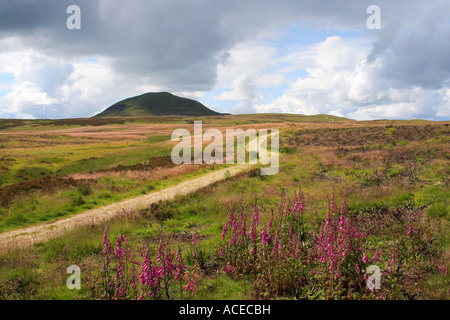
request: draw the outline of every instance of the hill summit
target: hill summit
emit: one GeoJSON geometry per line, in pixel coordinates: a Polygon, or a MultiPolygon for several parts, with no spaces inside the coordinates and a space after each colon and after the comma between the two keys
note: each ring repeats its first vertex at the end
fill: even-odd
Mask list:
{"type": "Polygon", "coordinates": [[[165,116],[169,115],[190,116],[208,116],[221,115],[221,113],[216,112],[208,108],[199,102],[194,100],[177,96],[167,92],[161,92],[157,93],[147,93],[137,96],[125,99],[114,104],[93,117],[131,117],[154,116],[165,116]]]}

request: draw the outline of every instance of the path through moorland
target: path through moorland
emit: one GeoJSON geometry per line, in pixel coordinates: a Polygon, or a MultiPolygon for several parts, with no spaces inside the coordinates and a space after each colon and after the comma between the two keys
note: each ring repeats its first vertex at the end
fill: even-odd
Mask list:
{"type": "MultiPolygon", "coordinates": [[[[190,180],[185,181],[168,188],[148,194],[129,199],[124,200],[108,205],[93,209],[65,218],[60,219],[56,221],[19,229],[7,232],[0,233],[0,250],[7,250],[28,247],[36,243],[44,241],[61,236],[68,231],[77,227],[96,225],[103,223],[115,217],[147,207],[154,203],[172,199],[180,195],[186,195],[219,181],[235,175],[250,169],[254,165],[246,164],[239,164],[231,167],[215,171],[190,180]]],[[[267,140],[267,136],[263,136],[259,141],[259,148],[267,140]]],[[[248,149],[248,144],[245,148],[248,149]]]]}
{"type": "Polygon", "coordinates": [[[10,249],[27,247],[35,243],[48,240],[62,235],[66,232],[76,227],[94,225],[102,223],[107,221],[114,217],[127,212],[132,212],[149,206],[153,203],[172,199],[180,195],[186,195],[216,182],[224,179],[228,176],[233,176],[250,168],[250,165],[237,165],[235,166],[215,171],[187,181],[182,182],[174,186],[148,194],[125,200],[101,207],[89,210],[79,214],[47,223],[20,229],[2,233],[0,233],[0,249],[10,249]]]}

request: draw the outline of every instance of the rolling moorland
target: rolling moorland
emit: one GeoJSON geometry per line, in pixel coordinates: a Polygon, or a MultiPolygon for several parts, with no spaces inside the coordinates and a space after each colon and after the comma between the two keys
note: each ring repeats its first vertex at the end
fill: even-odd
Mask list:
{"type": "Polygon", "coordinates": [[[85,119],[37,120],[0,120],[0,234],[58,220],[123,200],[158,191],[233,165],[174,165],[169,155],[175,142],[170,141],[172,131],[180,127],[193,131],[193,120],[203,120],[203,128],[280,129],[280,171],[274,176],[261,176],[257,165],[237,175],[230,176],[196,192],[153,204],[145,208],[125,210],[109,220],[67,230],[64,235],[23,248],[8,246],[0,249],[0,299],[385,299],[449,299],[450,236],[449,231],[449,122],[409,121],[357,121],[325,115],[309,116],[281,114],[249,115],[98,117],[85,119]],[[82,270],[81,290],[68,290],[66,268],[76,264],[82,270]],[[369,290],[366,286],[367,268],[375,264],[381,269],[381,289],[369,290]]]}

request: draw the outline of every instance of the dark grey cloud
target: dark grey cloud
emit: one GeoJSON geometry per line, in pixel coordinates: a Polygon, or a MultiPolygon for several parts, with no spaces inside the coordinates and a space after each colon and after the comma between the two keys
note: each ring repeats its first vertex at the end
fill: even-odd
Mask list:
{"type": "Polygon", "coordinates": [[[357,26],[364,27],[366,18],[365,11],[369,1],[281,1],[259,0],[255,1],[219,0],[180,1],[168,0],[95,1],[91,0],[45,0],[41,1],[23,0],[4,0],[0,6],[0,37],[14,36],[21,40],[23,46],[37,49],[57,55],[68,57],[96,55],[110,58],[111,65],[120,72],[161,79],[162,84],[180,90],[203,90],[213,87],[216,75],[216,67],[224,53],[237,43],[275,26],[285,26],[301,19],[308,21],[319,27],[326,26],[349,28],[357,26]],[[81,8],[82,18],[82,29],[74,31],[66,29],[66,8],[74,3],[81,8]]]}
{"type": "Polygon", "coordinates": [[[373,50],[368,57],[370,61],[381,60],[383,66],[379,73],[386,79],[394,80],[394,85],[399,87],[418,86],[429,89],[439,89],[449,85],[450,75],[450,7],[447,3],[439,6],[437,5],[423,12],[421,17],[416,19],[414,24],[400,24],[394,20],[384,28],[375,34],[376,38],[373,44],[373,50]]]}
{"type": "MultiPolygon", "coordinates": [[[[239,43],[278,27],[287,27],[299,22],[318,28],[328,27],[343,30],[355,28],[366,29],[366,8],[374,3],[381,7],[382,29],[366,32],[374,40],[368,63],[380,61],[376,78],[398,88],[417,86],[423,88],[437,89],[450,86],[450,59],[446,58],[450,50],[450,4],[448,0],[428,2],[421,0],[325,0],[321,1],[285,0],[280,1],[264,0],[67,0],[0,0],[0,52],[18,52],[28,49],[56,59],[43,61],[33,55],[33,63],[40,63],[21,75],[19,81],[33,83],[51,98],[60,95],[57,101],[65,101],[58,84],[71,84],[72,63],[84,58],[98,57],[123,79],[137,78],[141,83],[161,87],[169,91],[208,91],[214,87],[217,77],[217,66],[229,62],[229,51],[239,43]],[[78,5],[81,9],[81,30],[67,30],[66,23],[68,16],[66,10],[69,5],[78,5]]],[[[43,110],[42,105],[25,107],[40,115],[53,108],[58,108],[59,103],[47,104],[48,110],[43,110]]],[[[116,83],[115,86],[127,86],[127,83],[116,83]]],[[[103,97],[91,104],[105,101],[103,97]]],[[[70,92],[75,97],[77,89],[70,92]]],[[[74,113],[63,111],[69,116],[74,113]]],[[[21,105],[18,96],[16,104],[21,105]]],[[[104,78],[107,71],[102,70],[104,78]]],[[[27,84],[24,89],[31,90],[27,84]]]]}

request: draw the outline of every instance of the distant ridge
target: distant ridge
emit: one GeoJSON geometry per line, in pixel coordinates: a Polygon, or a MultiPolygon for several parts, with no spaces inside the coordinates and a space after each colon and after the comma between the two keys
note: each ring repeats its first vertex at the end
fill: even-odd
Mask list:
{"type": "Polygon", "coordinates": [[[160,92],[158,93],[147,93],[137,96],[125,99],[114,104],[93,117],[131,117],[154,116],[166,116],[170,115],[187,116],[212,116],[223,115],[208,108],[199,102],[194,100],[177,96],[167,92],[160,92]]]}

